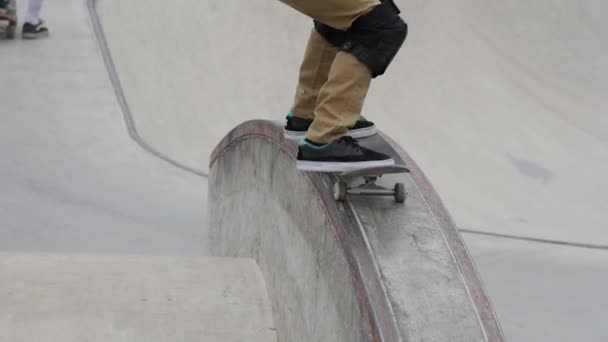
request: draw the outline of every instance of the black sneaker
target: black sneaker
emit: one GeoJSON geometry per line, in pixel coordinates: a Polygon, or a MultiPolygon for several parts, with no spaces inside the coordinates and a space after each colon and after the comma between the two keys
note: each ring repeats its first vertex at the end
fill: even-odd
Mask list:
{"type": "Polygon", "coordinates": [[[35,39],[47,37],[49,36],[49,30],[44,26],[44,22],[40,19],[37,25],[26,22],[23,26],[22,31],[22,37],[25,39],[35,39]]]}
{"type": "MultiPolygon", "coordinates": [[[[292,140],[301,140],[305,138],[309,127],[312,123],[312,120],[305,119],[294,116],[293,113],[288,113],[287,120],[284,130],[285,138],[292,140]]],[[[376,128],[373,122],[369,121],[362,117],[356,122],[355,126],[348,129],[347,135],[357,139],[363,138],[377,134],[376,128]]]]}
{"type": "Polygon", "coordinates": [[[354,138],[346,136],[325,145],[317,145],[306,140],[302,140],[299,144],[297,160],[297,169],[303,171],[326,172],[342,172],[359,169],[374,167],[390,166],[395,164],[394,160],[389,156],[360,146],[354,138]]]}

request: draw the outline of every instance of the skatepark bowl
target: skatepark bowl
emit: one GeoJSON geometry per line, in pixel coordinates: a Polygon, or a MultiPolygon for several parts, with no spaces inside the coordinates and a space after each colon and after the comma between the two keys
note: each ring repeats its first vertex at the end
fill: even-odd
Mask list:
{"type": "MultiPolygon", "coordinates": [[[[0,85],[0,284],[0,342],[71,341],[265,341],[383,342],[430,341],[608,341],[608,327],[604,323],[608,283],[608,179],[608,60],[606,3],[601,1],[397,0],[410,27],[409,38],[384,77],[374,81],[363,114],[377,124],[380,134],[360,140],[362,145],[387,153],[412,172],[383,175],[377,183],[388,188],[402,182],[408,194],[406,203],[396,203],[391,197],[347,196],[345,201],[335,201],[333,191],[337,175],[300,172],[295,167],[297,144],[284,138],[282,121],[290,106],[311,22],[277,0],[166,1],[154,0],[56,0],[44,3],[52,38],[38,41],[0,40],[0,72],[8,82],[0,85]]],[[[17,0],[21,21],[28,1],[17,0]]]]}
{"type": "Polygon", "coordinates": [[[283,138],[282,125],[266,121],[250,121],[239,126],[226,136],[212,154],[210,165],[209,186],[210,243],[213,254],[225,257],[254,258],[264,274],[271,299],[279,340],[293,341],[502,341],[503,337],[490,304],[461,238],[440,200],[419,169],[407,154],[380,136],[362,140],[363,144],[392,155],[412,168],[411,174],[386,175],[382,182],[404,182],[410,195],[406,206],[390,200],[354,198],[344,203],[336,202],[332,195],[335,176],[300,172],[295,169],[296,144],[283,138]]]}

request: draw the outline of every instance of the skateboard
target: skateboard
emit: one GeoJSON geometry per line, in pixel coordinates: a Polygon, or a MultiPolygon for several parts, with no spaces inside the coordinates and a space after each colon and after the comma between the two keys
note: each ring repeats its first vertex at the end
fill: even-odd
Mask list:
{"type": "Polygon", "coordinates": [[[17,7],[16,0],[10,0],[6,9],[0,9],[0,22],[6,22],[9,24],[4,28],[5,34],[5,38],[10,39],[14,39],[16,35],[17,25],[17,7]]]}
{"type": "Polygon", "coordinates": [[[389,166],[377,167],[347,171],[337,175],[338,179],[334,185],[334,196],[337,201],[345,201],[348,195],[377,196],[393,196],[396,203],[404,203],[407,197],[407,192],[403,183],[396,183],[392,189],[380,186],[375,182],[381,177],[386,174],[409,173],[409,169],[404,165],[393,165],[389,166]],[[359,185],[351,186],[356,180],[360,180],[359,185]]]}

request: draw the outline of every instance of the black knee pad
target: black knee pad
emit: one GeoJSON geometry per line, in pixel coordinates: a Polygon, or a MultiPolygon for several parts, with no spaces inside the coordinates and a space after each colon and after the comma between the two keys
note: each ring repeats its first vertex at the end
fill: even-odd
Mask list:
{"type": "Polygon", "coordinates": [[[334,28],[324,24],[316,20],[315,19],[314,24],[315,30],[326,40],[331,44],[339,48],[343,45],[346,40],[346,32],[334,28]]]}
{"type": "Polygon", "coordinates": [[[381,5],[376,7],[366,15],[359,17],[345,33],[339,46],[341,50],[352,54],[365,65],[368,66],[374,78],[383,74],[391,63],[403,44],[407,36],[408,30],[408,26],[399,15],[400,11],[392,0],[384,0],[381,5]]]}

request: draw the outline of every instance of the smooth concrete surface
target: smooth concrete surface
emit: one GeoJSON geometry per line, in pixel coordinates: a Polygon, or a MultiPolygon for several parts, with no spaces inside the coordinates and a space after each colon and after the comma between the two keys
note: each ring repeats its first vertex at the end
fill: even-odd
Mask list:
{"type": "Polygon", "coordinates": [[[112,59],[136,124],[143,138],[163,153],[186,165],[206,172],[208,159],[215,145],[235,126],[249,119],[277,119],[286,115],[294,95],[298,66],[304,51],[310,24],[308,19],[293,14],[293,10],[275,0],[250,1],[226,0],[220,2],[179,0],[168,2],[152,0],[135,0],[127,2],[111,0],[95,0],[112,59]]]}
{"type": "Polygon", "coordinates": [[[404,341],[481,341],[485,340],[478,316],[467,289],[463,284],[461,270],[455,261],[436,220],[415,183],[409,176],[387,176],[378,183],[390,187],[396,182],[403,182],[409,194],[406,207],[402,208],[390,198],[371,201],[367,198],[355,197],[352,202],[378,261],[387,290],[390,294],[395,314],[398,320],[404,323],[401,331],[404,341]]]}
{"type": "MultiPolygon", "coordinates": [[[[401,145],[408,148],[435,185],[461,228],[553,239],[608,245],[607,197],[608,181],[603,175],[608,173],[608,98],[608,49],[604,42],[608,32],[608,24],[600,14],[608,10],[605,3],[593,0],[571,2],[543,0],[531,4],[527,1],[437,0],[422,1],[398,0],[410,27],[408,40],[386,76],[374,82],[364,113],[401,145]],[[574,204],[565,198],[577,198],[574,204]]],[[[206,2],[202,1],[98,0],[99,11],[112,55],[132,110],[143,136],[160,150],[189,165],[206,170],[205,162],[214,146],[231,128],[246,120],[257,118],[281,119],[290,108],[298,69],[311,22],[275,0],[206,2]]]]}
{"type": "Polygon", "coordinates": [[[276,342],[277,338],[273,323],[270,305],[263,277],[252,259],[237,259],[82,255],[2,254],[0,258],[0,340],[13,342],[56,341],[66,342],[93,341],[131,342],[135,341],[192,342],[199,341],[222,342],[276,342]]]}
{"type": "Polygon", "coordinates": [[[608,198],[602,194],[608,190],[608,179],[603,176],[608,170],[608,99],[604,94],[608,93],[608,45],[604,44],[608,31],[608,22],[599,14],[608,11],[608,3],[594,0],[573,1],[534,1],[431,0],[427,1],[400,1],[410,24],[409,40],[387,78],[376,83],[367,103],[369,114],[385,132],[411,153],[439,192],[460,228],[567,241],[607,245],[608,198]]]}
{"type": "MultiPolygon", "coordinates": [[[[374,83],[365,112],[412,154],[432,180],[461,228],[606,245],[606,168],[606,84],[605,3],[600,1],[489,1],[398,1],[411,27],[408,41],[386,77],[374,83]]],[[[126,135],[120,109],[105,74],[84,0],[58,0],[45,4],[44,14],[52,31],[50,40],[30,42],[0,40],[0,112],[3,122],[0,126],[0,172],[1,250],[115,252],[154,254],[205,254],[205,232],[199,232],[206,185],[143,153],[126,135]]],[[[274,1],[175,2],[99,0],[105,29],[134,114],[150,143],[176,159],[204,172],[208,153],[228,130],[249,117],[282,117],[291,101],[297,71],[310,23],[274,1]]],[[[530,245],[536,259],[519,243],[504,241],[499,263],[493,263],[491,240],[465,235],[508,335],[514,341],[576,339],[604,341],[604,289],[593,285],[606,282],[601,251],[558,248],[560,255],[537,243],[530,245]],[[526,291],[514,291],[517,280],[526,291]],[[559,291],[549,291],[559,280],[559,291]]]]}
{"type": "Polygon", "coordinates": [[[508,341],[595,341],[599,342],[608,340],[608,328],[605,323],[608,300],[606,293],[608,286],[608,255],[605,251],[556,246],[464,234],[466,239],[482,275],[508,341]]]}
{"type": "MultiPolygon", "coordinates": [[[[394,203],[392,198],[359,198],[340,205],[333,198],[334,176],[300,173],[295,168],[295,143],[284,140],[282,125],[256,120],[239,126],[219,144],[212,157],[210,179],[210,220],[212,253],[217,256],[256,258],[267,281],[280,340],[322,341],[503,341],[496,322],[490,329],[481,323],[494,320],[493,311],[482,312],[489,303],[476,303],[485,294],[478,284],[469,283],[471,274],[465,274],[468,260],[453,249],[452,235],[458,233],[452,225],[450,235],[440,224],[430,205],[431,201],[409,175],[387,177],[380,182],[387,187],[398,181],[404,182],[410,194],[406,205],[394,203]],[[390,308],[383,312],[382,306],[387,304],[390,308]],[[368,321],[374,322],[367,332],[368,321]]],[[[376,135],[371,142],[381,150],[394,155],[389,145],[376,135]]]]}
{"type": "MultiPolygon", "coordinates": [[[[146,152],[129,137],[121,109],[115,95],[96,40],[85,2],[78,0],[59,0],[46,3],[43,12],[52,34],[49,39],[33,41],[7,41],[0,39],[0,162],[0,251],[118,253],[164,255],[203,255],[207,253],[206,206],[206,180],[176,168],[146,152]]],[[[19,1],[20,9],[25,9],[26,1],[19,1]]]]}
{"type": "MultiPolygon", "coordinates": [[[[605,3],[597,0],[569,1],[428,0],[424,1],[397,0],[411,28],[408,40],[386,76],[374,82],[364,112],[411,154],[431,179],[460,228],[575,243],[608,244],[608,208],[606,171],[608,167],[607,127],[608,49],[604,42],[608,32],[605,3]]],[[[273,0],[205,2],[136,0],[132,1],[99,0],[99,9],[109,46],[133,111],[145,128],[141,131],[150,142],[179,161],[206,172],[206,158],[219,139],[234,126],[250,118],[281,118],[291,105],[299,65],[311,22],[273,0]]],[[[592,315],[604,308],[596,299],[605,293],[581,280],[559,293],[544,290],[553,286],[553,278],[536,277],[527,294],[536,301],[525,300],[511,290],[509,282],[490,281],[497,272],[517,280],[520,276],[517,268],[529,254],[518,255],[521,245],[504,242],[513,249],[500,264],[489,264],[482,245],[470,245],[491,294],[500,298],[495,305],[502,320],[517,320],[523,312],[537,312],[533,322],[505,325],[506,334],[517,341],[534,340],[550,329],[553,337],[605,332],[602,316],[592,315]],[[555,320],[579,309],[583,302],[589,316],[563,324],[555,324],[555,320]],[[564,299],[581,298],[579,303],[564,299]]],[[[566,248],[563,257],[547,262],[558,279],[568,279],[572,271],[567,265],[569,254],[566,248]]],[[[591,272],[600,266],[593,257],[578,266],[591,272]]],[[[546,263],[530,262],[529,268],[541,275],[546,263]]],[[[537,244],[539,252],[550,256],[542,243],[537,244]]],[[[598,253],[583,248],[577,253],[598,253]]]]}

